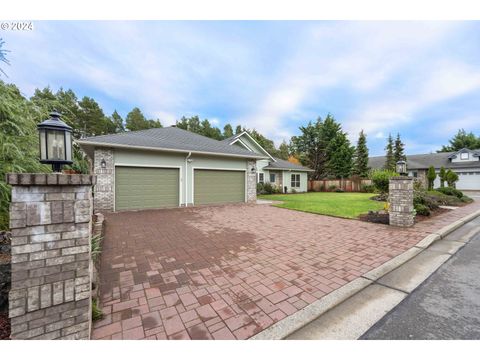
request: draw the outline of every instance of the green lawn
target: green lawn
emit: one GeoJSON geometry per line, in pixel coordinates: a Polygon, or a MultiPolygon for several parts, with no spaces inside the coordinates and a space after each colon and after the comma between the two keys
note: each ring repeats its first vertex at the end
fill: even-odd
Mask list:
{"type": "Polygon", "coordinates": [[[278,207],[307,212],[346,218],[357,218],[360,214],[369,212],[369,210],[376,211],[383,209],[385,203],[371,200],[369,199],[375,194],[367,193],[347,193],[325,192],[310,192],[312,193],[292,194],[259,195],[259,199],[282,201],[283,203],[273,205],[278,207]]]}

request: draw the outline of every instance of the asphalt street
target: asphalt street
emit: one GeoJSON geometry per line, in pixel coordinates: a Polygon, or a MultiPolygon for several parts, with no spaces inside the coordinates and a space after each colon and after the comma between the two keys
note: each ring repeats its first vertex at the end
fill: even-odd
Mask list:
{"type": "MultiPolygon", "coordinates": [[[[422,284],[364,334],[359,339],[480,339],[480,233],[476,233],[470,241],[446,262],[422,284]]],[[[480,227],[480,222],[478,218],[474,223],[480,227]]]]}

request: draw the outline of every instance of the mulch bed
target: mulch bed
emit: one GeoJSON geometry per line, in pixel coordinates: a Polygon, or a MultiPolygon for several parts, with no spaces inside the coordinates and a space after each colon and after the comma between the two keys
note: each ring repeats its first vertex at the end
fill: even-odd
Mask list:
{"type": "Polygon", "coordinates": [[[0,312],[0,340],[9,340],[10,338],[10,330],[11,332],[10,324],[10,320],[8,317],[8,313],[4,312],[0,312]]]}
{"type": "Polygon", "coordinates": [[[415,219],[415,223],[416,223],[433,218],[434,217],[450,211],[453,211],[449,209],[439,208],[435,210],[431,210],[431,212],[430,216],[416,215],[415,219]]]}

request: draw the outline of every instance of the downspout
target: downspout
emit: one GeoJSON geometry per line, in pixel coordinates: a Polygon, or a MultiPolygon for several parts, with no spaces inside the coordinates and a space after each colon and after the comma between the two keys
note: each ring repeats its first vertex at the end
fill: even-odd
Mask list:
{"type": "MultiPolygon", "coordinates": [[[[185,171],[184,180],[185,186],[184,184],[185,190],[185,207],[188,207],[188,180],[187,182],[188,174],[188,160],[191,156],[191,152],[189,152],[185,159],[185,171]]],[[[193,182],[193,177],[192,180],[193,182]]]]}

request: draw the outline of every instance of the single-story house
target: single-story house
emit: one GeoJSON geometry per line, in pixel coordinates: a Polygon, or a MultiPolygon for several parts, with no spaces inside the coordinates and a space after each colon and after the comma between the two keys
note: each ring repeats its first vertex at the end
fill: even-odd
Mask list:
{"type": "MultiPolygon", "coordinates": [[[[427,154],[411,155],[407,156],[407,169],[409,175],[418,178],[426,187],[427,183],[426,175],[429,167],[432,166],[436,169],[437,177],[434,183],[434,187],[440,187],[440,180],[438,175],[441,167],[451,170],[458,174],[459,179],[456,185],[457,189],[462,190],[480,190],[480,150],[472,150],[464,148],[458,151],[452,152],[435,153],[427,154]]],[[[385,156],[369,157],[369,166],[373,169],[380,169],[384,167],[385,163],[385,156]]]]}
{"type": "MultiPolygon", "coordinates": [[[[256,201],[257,165],[261,160],[271,164],[276,162],[253,140],[251,148],[212,139],[173,126],[164,128],[158,128],[85,138],[75,141],[93,162],[93,171],[97,176],[97,183],[94,190],[94,210],[112,211],[214,204],[256,201]]],[[[296,175],[293,182],[288,184],[288,189],[292,186],[300,191],[306,190],[306,177],[296,175]]],[[[301,174],[309,169],[293,169],[295,174],[301,174]]],[[[278,170],[283,174],[283,168],[278,170]]]]}
{"type": "Polygon", "coordinates": [[[308,182],[308,172],[314,171],[301,165],[298,165],[282,159],[276,158],[271,155],[256,142],[246,130],[240,133],[222,141],[228,144],[233,145],[267,157],[263,159],[256,160],[257,172],[257,183],[270,183],[278,188],[282,193],[291,193],[293,189],[296,192],[307,192],[308,182]]]}

